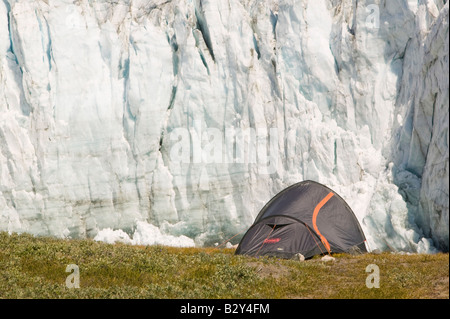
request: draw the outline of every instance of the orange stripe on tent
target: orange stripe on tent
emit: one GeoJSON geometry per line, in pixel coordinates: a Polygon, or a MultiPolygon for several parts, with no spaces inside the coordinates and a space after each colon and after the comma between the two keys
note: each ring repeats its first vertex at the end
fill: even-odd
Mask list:
{"type": "Polygon", "coordinates": [[[330,246],[326,238],[322,235],[318,229],[316,222],[317,216],[320,210],[334,194],[333,192],[330,192],[327,196],[323,198],[315,208],[314,210],[312,219],[313,227],[316,232],[319,236],[322,242],[326,248],[329,254],[330,252],[331,254],[330,246]]]}

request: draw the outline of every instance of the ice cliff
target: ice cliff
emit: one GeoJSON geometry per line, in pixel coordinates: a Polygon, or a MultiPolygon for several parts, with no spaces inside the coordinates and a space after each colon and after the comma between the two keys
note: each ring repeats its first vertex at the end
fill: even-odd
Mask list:
{"type": "Polygon", "coordinates": [[[367,237],[369,249],[420,252],[449,251],[449,67],[448,2],[440,0],[269,0],[117,0],[0,0],[0,230],[63,237],[83,237],[139,243],[162,243],[208,245],[224,240],[245,230],[265,203],[280,190],[296,182],[311,179],[325,184],[340,194],[354,210],[367,237]]]}

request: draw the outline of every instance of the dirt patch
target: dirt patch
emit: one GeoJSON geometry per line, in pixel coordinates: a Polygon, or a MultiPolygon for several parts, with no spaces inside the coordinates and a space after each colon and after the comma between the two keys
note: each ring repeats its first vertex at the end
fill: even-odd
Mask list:
{"type": "Polygon", "coordinates": [[[279,264],[279,265],[270,264],[266,264],[261,262],[248,262],[247,265],[255,269],[258,275],[263,278],[272,277],[276,279],[283,277],[288,275],[290,271],[290,268],[284,265],[279,264]]]}
{"type": "Polygon", "coordinates": [[[448,299],[449,297],[449,277],[447,276],[448,277],[444,277],[437,279],[433,280],[431,284],[435,288],[432,294],[431,298],[438,299],[448,299]]]}

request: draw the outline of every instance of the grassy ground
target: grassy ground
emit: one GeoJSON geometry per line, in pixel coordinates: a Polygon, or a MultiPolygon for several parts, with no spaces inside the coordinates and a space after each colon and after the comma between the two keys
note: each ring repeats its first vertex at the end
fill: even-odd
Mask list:
{"type": "Polygon", "coordinates": [[[37,238],[27,235],[0,233],[0,298],[201,298],[219,299],[232,298],[353,298],[449,298],[449,254],[426,255],[422,254],[409,255],[384,253],[355,256],[343,254],[335,255],[335,260],[326,262],[318,257],[303,262],[270,258],[253,258],[234,255],[233,249],[195,248],[145,247],[120,244],[111,245],[90,240],[61,240],[49,238],[37,238]],[[66,271],[66,266],[73,263],[79,267],[80,289],[66,288],[66,280],[71,273],[66,271]],[[366,272],[366,267],[373,263],[379,267],[380,287],[368,289],[365,279],[374,272],[366,272]]]}

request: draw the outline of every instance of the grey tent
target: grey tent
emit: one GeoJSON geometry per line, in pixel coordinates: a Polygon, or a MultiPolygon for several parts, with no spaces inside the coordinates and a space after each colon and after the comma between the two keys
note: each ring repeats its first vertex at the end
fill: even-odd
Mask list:
{"type": "Polygon", "coordinates": [[[301,254],[306,258],[310,258],[315,255],[330,253],[349,252],[367,252],[365,245],[365,237],[356,217],[346,202],[337,194],[329,188],[319,183],[312,181],[304,181],[286,188],[275,196],[265,205],[256,218],[253,224],[244,235],[237,248],[236,254],[255,256],[269,255],[284,258],[292,258],[297,254],[301,254]]]}

